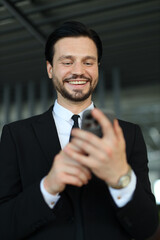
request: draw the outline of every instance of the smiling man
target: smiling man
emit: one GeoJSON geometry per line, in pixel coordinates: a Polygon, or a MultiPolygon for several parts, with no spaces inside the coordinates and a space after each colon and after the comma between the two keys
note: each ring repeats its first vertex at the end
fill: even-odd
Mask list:
{"type": "Polygon", "coordinates": [[[91,95],[95,88],[97,84],[98,80],[98,56],[97,49],[95,43],[91,39],[86,36],[82,37],[75,38],[77,37],[71,37],[63,38],[56,42],[54,48],[55,54],[54,54],[52,62],[47,61],[47,69],[49,77],[53,79],[53,83],[57,92],[58,103],[62,105],[68,102],[80,102],[80,106],[84,102],[87,108],[91,103],[91,95]]]}
{"type": "Polygon", "coordinates": [[[130,123],[115,119],[113,126],[109,120],[100,110],[95,108],[92,99],[92,94],[98,82],[98,70],[102,54],[102,44],[98,34],[81,23],[72,21],[65,23],[54,31],[49,37],[46,44],[45,52],[48,76],[52,80],[57,93],[57,98],[53,106],[45,113],[31,118],[6,125],[3,130],[0,147],[0,239],[12,240],[29,239],[37,240],[42,239],[46,240],[55,239],[62,240],[66,239],[75,240],[103,240],[110,239],[118,240],[145,239],[153,234],[157,227],[158,219],[154,196],[151,192],[148,174],[146,147],[139,127],[130,123]],[[72,129],[73,124],[81,126],[83,112],[87,109],[92,110],[92,114],[101,126],[103,134],[102,138],[81,129],[72,129]],[[71,133],[73,138],[69,141],[71,133]]]}

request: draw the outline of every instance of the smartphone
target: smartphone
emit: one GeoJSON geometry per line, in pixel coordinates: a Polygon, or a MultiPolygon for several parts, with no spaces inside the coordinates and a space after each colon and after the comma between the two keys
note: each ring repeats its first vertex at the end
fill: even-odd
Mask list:
{"type": "MultiPolygon", "coordinates": [[[[102,137],[103,134],[102,133],[101,127],[99,123],[94,119],[91,113],[92,110],[88,110],[84,111],[82,118],[82,127],[81,127],[82,129],[93,133],[99,137],[102,137]]],[[[115,120],[115,115],[113,111],[109,110],[101,110],[111,122],[113,125],[114,118],[115,120]]]]}

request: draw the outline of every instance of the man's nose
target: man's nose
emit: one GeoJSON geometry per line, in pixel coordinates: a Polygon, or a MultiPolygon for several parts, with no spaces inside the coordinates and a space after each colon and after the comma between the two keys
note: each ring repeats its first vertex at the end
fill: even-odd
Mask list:
{"type": "Polygon", "coordinates": [[[75,74],[80,75],[84,73],[85,72],[84,65],[81,63],[75,63],[73,66],[72,70],[72,74],[75,74]]]}

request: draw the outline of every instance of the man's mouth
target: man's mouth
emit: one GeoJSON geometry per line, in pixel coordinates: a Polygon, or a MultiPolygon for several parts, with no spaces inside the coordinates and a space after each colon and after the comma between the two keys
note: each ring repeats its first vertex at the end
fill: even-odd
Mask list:
{"type": "Polygon", "coordinates": [[[83,85],[87,83],[89,81],[85,80],[79,80],[81,81],[76,80],[71,80],[73,81],[68,81],[68,83],[75,85],[83,85]]]}
{"type": "Polygon", "coordinates": [[[89,83],[89,79],[67,79],[63,81],[66,82],[72,85],[85,85],[88,81],[89,83]]]}

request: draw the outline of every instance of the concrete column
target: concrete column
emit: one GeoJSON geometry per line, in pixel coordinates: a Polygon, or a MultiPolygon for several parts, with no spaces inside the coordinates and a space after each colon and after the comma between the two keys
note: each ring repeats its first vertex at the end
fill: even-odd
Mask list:
{"type": "Polygon", "coordinates": [[[41,103],[41,107],[42,111],[46,111],[47,105],[48,96],[47,81],[46,79],[42,79],[41,81],[40,90],[41,103]]]}
{"type": "Polygon", "coordinates": [[[4,116],[3,123],[5,124],[10,122],[10,86],[8,83],[4,85],[3,96],[3,110],[4,116]]]}
{"type": "Polygon", "coordinates": [[[16,119],[18,120],[22,118],[22,87],[21,83],[17,83],[15,89],[15,96],[16,110],[16,119]]]}
{"type": "Polygon", "coordinates": [[[119,68],[116,68],[116,67],[112,69],[112,78],[113,94],[114,106],[114,110],[116,114],[116,115],[119,119],[121,115],[121,110],[120,95],[121,90],[120,83],[120,72],[119,68]]]}
{"type": "Polygon", "coordinates": [[[35,103],[35,94],[34,89],[35,91],[35,86],[33,81],[30,81],[28,84],[28,91],[27,93],[28,97],[27,95],[28,99],[28,111],[30,116],[33,116],[34,115],[35,103]]]}
{"type": "Polygon", "coordinates": [[[101,69],[99,73],[99,77],[98,88],[98,97],[99,107],[101,108],[105,108],[105,91],[104,76],[104,71],[101,69]]]}

